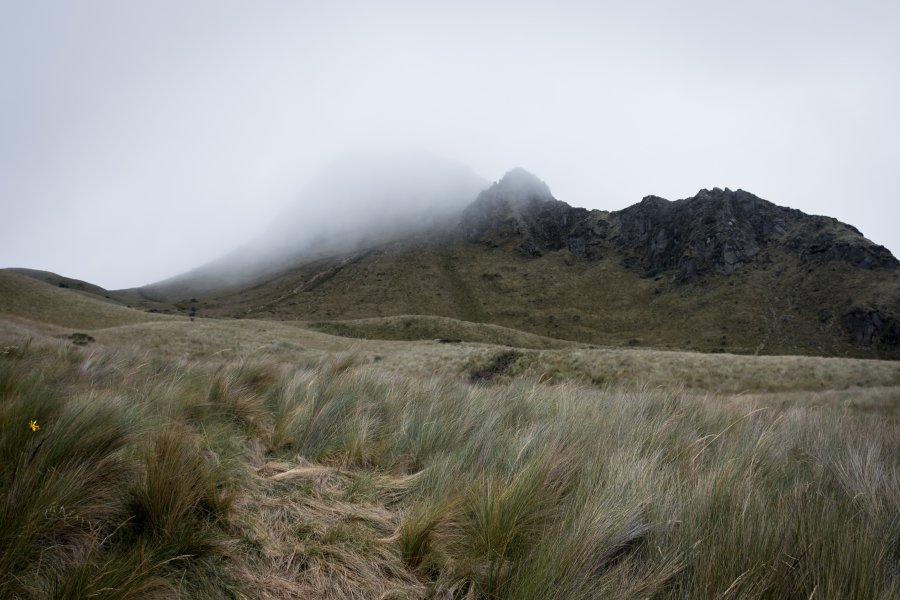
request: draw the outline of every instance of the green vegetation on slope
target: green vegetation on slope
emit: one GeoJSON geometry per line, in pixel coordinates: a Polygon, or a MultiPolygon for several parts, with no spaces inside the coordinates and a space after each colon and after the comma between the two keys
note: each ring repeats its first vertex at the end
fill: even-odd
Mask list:
{"type": "Polygon", "coordinates": [[[33,321],[71,328],[91,329],[151,321],[168,318],[163,316],[131,309],[90,294],[53,286],[33,278],[8,270],[0,270],[0,313],[28,319],[33,321]]]}
{"type": "Polygon", "coordinates": [[[608,346],[627,346],[747,354],[795,354],[881,358],[897,357],[891,347],[854,344],[841,319],[851,310],[900,309],[900,271],[879,273],[840,263],[817,267],[813,274],[791,254],[774,248],[731,275],[712,275],[692,283],[677,282],[668,272],[647,278],[640,268],[627,268],[627,258],[613,250],[591,261],[575,257],[566,250],[547,252],[539,258],[524,258],[516,249],[517,239],[491,249],[450,236],[443,240],[415,239],[378,248],[334,271],[334,261],[325,260],[307,264],[230,295],[199,299],[198,312],[206,316],[293,320],[313,322],[350,320],[411,315],[446,317],[488,323],[547,337],[608,346]],[[329,273],[328,279],[307,288],[322,273],[329,273]]]}
{"type": "Polygon", "coordinates": [[[894,598],[900,591],[896,568],[900,538],[900,437],[896,416],[846,412],[842,406],[773,406],[755,398],[726,401],[665,391],[630,391],[537,383],[535,379],[514,379],[502,385],[469,385],[456,378],[411,376],[339,356],[316,364],[281,366],[260,355],[254,362],[226,363],[219,358],[191,363],[153,359],[146,355],[19,345],[2,351],[0,368],[0,596],[11,598],[285,598],[436,597],[475,598],[894,598]]]}
{"type": "MultiPolygon", "coordinates": [[[[341,337],[309,329],[305,324],[280,321],[166,318],[162,320],[81,331],[95,340],[86,346],[91,350],[147,353],[155,357],[181,361],[230,360],[261,354],[277,365],[307,364],[339,352],[353,352],[361,363],[369,363],[414,377],[441,375],[476,379],[478,371],[493,370],[491,380],[506,382],[517,377],[532,377],[548,383],[574,382],[601,387],[684,389],[690,393],[743,394],[796,394],[828,392],[835,401],[856,406],[858,397],[866,397],[870,388],[883,388],[890,398],[900,401],[900,362],[894,361],[794,356],[756,356],[653,350],[638,348],[598,348],[575,344],[569,347],[538,349],[530,348],[544,341],[513,330],[441,319],[414,319],[412,329],[427,328],[429,341],[408,341],[341,337]],[[489,336],[498,345],[479,342],[444,343],[431,338],[430,326],[453,340],[462,326],[464,333],[489,336]],[[514,346],[514,359],[504,363],[502,370],[492,366],[499,356],[510,352],[509,346],[514,346]]],[[[18,344],[29,338],[42,343],[66,343],[54,338],[70,339],[72,329],[45,326],[15,319],[0,318],[0,346],[18,344]]],[[[373,320],[375,326],[404,328],[402,318],[373,320]]],[[[362,332],[370,332],[368,323],[362,332]]]]}
{"type": "Polygon", "coordinates": [[[513,329],[486,323],[476,323],[444,317],[413,315],[399,315],[401,316],[339,321],[323,321],[304,324],[313,330],[345,337],[368,339],[395,340],[437,340],[444,343],[469,342],[539,349],[550,348],[572,348],[578,345],[571,342],[544,337],[513,329]]]}
{"type": "Polygon", "coordinates": [[[113,296],[114,293],[91,283],[63,276],[52,272],[25,268],[12,268],[4,270],[26,276],[43,282],[55,287],[83,292],[107,300],[117,300],[113,296]]]}

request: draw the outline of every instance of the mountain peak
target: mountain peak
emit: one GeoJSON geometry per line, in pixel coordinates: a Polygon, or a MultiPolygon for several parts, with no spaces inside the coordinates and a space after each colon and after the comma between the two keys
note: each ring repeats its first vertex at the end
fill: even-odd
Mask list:
{"type": "Polygon", "coordinates": [[[390,153],[354,153],[337,158],[312,178],[298,194],[295,202],[280,213],[263,235],[223,257],[191,271],[147,287],[148,292],[158,297],[182,298],[235,289],[253,280],[323,256],[333,256],[398,239],[453,222],[459,212],[489,183],[467,166],[435,155],[411,151],[390,153]]]}
{"type": "Polygon", "coordinates": [[[554,199],[548,185],[533,174],[522,168],[516,167],[507,172],[500,180],[483,193],[495,196],[516,204],[537,201],[546,201],[554,199]]]}
{"type": "Polygon", "coordinates": [[[501,241],[525,233],[530,229],[536,213],[540,212],[542,208],[554,204],[565,204],[555,200],[547,184],[531,173],[521,168],[514,168],[506,173],[499,181],[480,193],[476,199],[462,212],[460,224],[468,240],[484,242],[491,246],[495,246],[501,241]]]}
{"type": "Polygon", "coordinates": [[[585,220],[589,217],[589,210],[576,208],[554,198],[547,184],[524,169],[517,168],[510,171],[498,182],[480,194],[476,200],[463,211],[460,221],[460,226],[468,241],[481,243],[489,247],[496,247],[513,238],[517,238],[517,250],[521,255],[531,258],[541,257],[545,251],[554,251],[567,248],[576,256],[587,258],[594,256],[594,240],[587,240],[585,220]]]}
{"type": "MultiPolygon", "coordinates": [[[[535,333],[593,343],[620,344],[624,342],[676,348],[776,353],[795,352],[900,357],[900,264],[885,248],[875,245],[850,226],[833,219],[777,205],[744,190],[724,188],[701,189],[692,197],[670,200],[652,195],[627,208],[612,212],[575,207],[554,198],[546,182],[517,167],[479,193],[453,195],[456,203],[471,202],[454,217],[400,243],[385,238],[353,246],[320,245],[314,257],[289,255],[264,272],[247,267],[249,284],[208,286],[212,291],[202,294],[206,273],[193,273],[184,284],[162,287],[170,299],[206,297],[204,309],[216,316],[254,316],[291,319],[349,319],[401,314],[438,314],[473,321],[516,326],[535,333]],[[423,276],[429,277],[429,289],[416,294],[423,276]]],[[[374,178],[351,177],[352,166],[343,165],[310,194],[304,206],[323,205],[330,210],[327,230],[339,241],[344,224],[360,222],[374,209],[387,222],[415,214],[429,190],[447,188],[415,168],[393,169],[363,161],[363,170],[374,178]],[[383,198],[410,198],[399,217],[384,209],[383,198]]],[[[211,275],[236,273],[234,260],[211,275]]],[[[301,237],[302,222],[289,226],[301,237]]]]}

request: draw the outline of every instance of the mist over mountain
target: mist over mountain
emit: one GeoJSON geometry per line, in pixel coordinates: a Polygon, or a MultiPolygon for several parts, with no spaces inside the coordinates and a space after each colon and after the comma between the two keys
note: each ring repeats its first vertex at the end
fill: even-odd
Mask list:
{"type": "Polygon", "coordinates": [[[322,170],[298,196],[295,203],[274,219],[268,230],[262,237],[210,263],[169,279],[141,288],[147,295],[155,297],[220,293],[304,262],[378,244],[445,225],[455,219],[459,213],[488,182],[464,165],[424,153],[407,152],[391,154],[356,154],[343,157],[322,170]]]}
{"type": "Polygon", "coordinates": [[[900,1],[496,1],[0,0],[0,600],[389,600],[687,600],[900,600],[900,203],[893,199],[900,155],[900,1]]]}
{"type": "Polygon", "coordinates": [[[431,158],[370,159],[359,155],[333,165],[308,187],[296,209],[281,216],[263,239],[212,264],[132,293],[185,311],[185,301],[200,316],[301,320],[363,336],[415,337],[414,330],[361,329],[347,320],[421,315],[500,325],[547,337],[607,345],[773,354],[807,354],[900,357],[900,266],[891,252],[865,238],[858,230],[835,219],[777,205],[744,190],[703,189],[692,197],[671,201],[653,195],[619,211],[587,210],[556,199],[547,183],[518,167],[490,185],[463,166],[431,158]]]}

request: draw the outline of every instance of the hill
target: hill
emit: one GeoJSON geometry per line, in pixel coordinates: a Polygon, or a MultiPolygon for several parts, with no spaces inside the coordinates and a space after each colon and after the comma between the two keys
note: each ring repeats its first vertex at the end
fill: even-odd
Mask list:
{"type": "MultiPolygon", "coordinates": [[[[637,597],[894,598],[900,588],[897,572],[900,362],[800,356],[746,356],[632,348],[600,348],[556,340],[488,324],[416,315],[307,323],[285,320],[174,317],[133,309],[88,292],[60,286],[52,273],[37,278],[0,270],[0,475],[0,597],[21,598],[470,598],[481,599],[637,597]],[[415,339],[448,334],[468,341],[415,339]]],[[[341,278],[340,268],[308,283],[313,289],[341,278]]],[[[461,247],[482,253],[480,245],[462,240],[461,247]]],[[[501,241],[490,253],[507,256],[501,241]]]]}
{"type": "Polygon", "coordinates": [[[114,293],[99,286],[80,280],[71,278],[47,271],[23,268],[11,268],[4,271],[20,274],[38,280],[63,289],[68,289],[92,295],[96,297],[108,300],[117,301],[113,296],[114,293]]]}
{"type": "Polygon", "coordinates": [[[38,271],[16,272],[20,270],[0,269],[0,314],[27,319],[31,321],[69,328],[92,329],[139,323],[169,318],[161,314],[150,313],[125,306],[119,301],[106,295],[103,288],[47,272],[38,271]]]}
{"type": "MultiPolygon", "coordinates": [[[[238,288],[196,297],[198,314],[221,317],[322,321],[425,315],[498,325],[547,337],[592,344],[755,354],[792,354],[900,358],[900,267],[890,252],[864,238],[859,231],[832,218],[810,215],[771,203],[742,190],[702,190],[693,197],[672,202],[652,196],[622,211],[610,212],[573,207],[553,197],[547,185],[523,170],[513,170],[470,202],[453,223],[385,242],[371,244],[313,259],[304,259],[238,288]]],[[[153,286],[137,291],[150,300],[185,303],[187,288],[153,286]]]]}
{"type": "Polygon", "coordinates": [[[302,190],[296,202],[279,213],[263,236],[210,263],[164,281],[128,292],[131,297],[145,300],[153,298],[184,299],[234,291],[277,275],[295,264],[332,256],[445,226],[456,218],[458,214],[487,183],[466,166],[430,155],[418,153],[349,155],[329,165],[302,190]]]}

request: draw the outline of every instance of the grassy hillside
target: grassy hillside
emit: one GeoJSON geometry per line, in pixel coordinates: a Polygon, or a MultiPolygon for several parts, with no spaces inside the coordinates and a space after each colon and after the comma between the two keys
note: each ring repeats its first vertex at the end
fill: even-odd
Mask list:
{"type": "MultiPolygon", "coordinates": [[[[896,554],[900,536],[900,362],[838,358],[733,355],[575,344],[494,325],[411,315],[342,321],[181,318],[139,311],[14,273],[0,272],[0,599],[419,598],[890,598],[900,593],[896,554]]],[[[300,297],[343,285],[337,303],[351,298],[343,269],[367,267],[367,256],[316,278],[259,313],[288,307],[300,297]]],[[[461,306],[469,316],[484,318],[492,308],[473,305],[484,289],[433,287],[433,306],[461,306]]],[[[451,255],[436,255],[434,265],[449,287],[473,278],[451,255]]],[[[552,272],[537,286],[552,295],[552,272]]],[[[390,284],[369,291],[390,295],[390,284]]]]}
{"type": "MultiPolygon", "coordinates": [[[[900,490],[900,361],[800,356],[757,356],[579,344],[489,324],[406,314],[365,319],[314,321],[176,317],[141,311],[8,271],[0,275],[0,599],[151,599],[560,598],[892,598],[899,594],[900,490]]],[[[409,246],[394,254],[365,256],[311,275],[301,270],[246,295],[280,293],[278,302],[249,309],[286,318],[305,294],[319,294],[349,311],[354,305],[349,269],[360,269],[370,300],[408,307],[416,298],[392,291],[410,271],[374,271],[371,261],[399,261],[409,246]]],[[[456,307],[474,319],[501,315],[478,299],[493,292],[519,301],[539,289],[548,303],[565,288],[550,269],[522,272],[520,287],[498,288],[501,278],[474,278],[470,262],[437,253],[426,259],[445,279],[430,279],[430,309],[456,307]]],[[[609,286],[603,298],[628,311],[633,288],[609,286]]],[[[510,252],[459,246],[495,257],[497,272],[519,264],[510,252]]],[[[587,290],[595,273],[558,255],[544,258],[580,272],[587,290]]],[[[199,313],[238,307],[222,299],[198,307],[199,313]]],[[[611,260],[605,277],[630,277],[611,260]]],[[[597,314],[594,322],[615,323],[615,315],[597,314]]],[[[667,284],[640,278],[640,286],[667,284]]]]}
{"type": "Polygon", "coordinates": [[[93,293],[84,293],[75,289],[61,287],[9,270],[0,270],[0,314],[15,316],[38,322],[70,328],[91,329],[157,320],[168,318],[161,315],[131,309],[114,300],[103,298],[93,293]]]}
{"type": "Polygon", "coordinates": [[[354,338],[392,340],[435,340],[442,343],[472,342],[526,348],[566,348],[578,346],[570,342],[536,335],[513,329],[485,323],[475,323],[444,317],[413,315],[402,315],[394,317],[387,317],[341,321],[324,321],[309,323],[304,326],[311,329],[335,335],[354,338]]]}
{"type": "Polygon", "coordinates": [[[176,304],[165,301],[156,301],[145,297],[140,288],[136,288],[120,290],[108,290],[88,282],[67,277],[53,272],[22,268],[10,268],[1,271],[23,275],[48,284],[52,286],[72,291],[110,303],[119,304],[123,306],[165,314],[191,314],[192,304],[188,301],[176,304]]]}
{"type": "MultiPolygon", "coordinates": [[[[900,362],[888,361],[796,356],[756,356],[573,345],[567,348],[559,342],[509,330],[447,321],[467,332],[494,336],[494,343],[470,342],[447,343],[430,337],[417,341],[348,338],[317,331],[303,323],[249,319],[182,319],[137,312],[157,320],[94,329],[77,328],[92,338],[87,348],[185,361],[236,360],[262,355],[276,365],[308,364],[337,353],[353,354],[359,362],[421,378],[436,374],[475,380],[484,372],[491,381],[506,382],[517,377],[532,377],[549,383],[572,382],[600,387],[656,388],[684,389],[692,393],[738,394],[753,393],[801,393],[831,391],[852,405],[869,394],[868,389],[893,389],[891,397],[900,401],[900,362]],[[534,348],[546,342],[548,348],[534,348]]],[[[74,329],[0,317],[0,345],[18,345],[28,340],[72,346],[73,342],[66,338],[74,329]]],[[[374,325],[404,328],[401,319],[374,320],[374,325]]],[[[442,325],[442,319],[413,320],[414,327],[442,325]]],[[[434,333],[454,333],[460,330],[439,328],[434,333]]]]}
{"type": "Polygon", "coordinates": [[[108,300],[117,301],[113,296],[115,294],[103,288],[85,281],[71,278],[48,271],[22,268],[12,268],[4,270],[6,271],[24,275],[51,285],[52,286],[82,292],[108,300]]]}
{"type": "MultiPolygon", "coordinates": [[[[488,323],[551,338],[597,345],[774,355],[795,354],[900,359],[900,262],[885,248],[874,244],[849,224],[773,204],[742,190],[702,190],[693,197],[672,202],[651,196],[621,211],[610,212],[573,207],[554,198],[545,182],[519,168],[482,192],[450,223],[399,241],[376,243],[343,252],[325,245],[318,260],[282,257],[259,268],[256,278],[239,288],[227,285],[229,292],[197,294],[189,275],[133,291],[149,299],[186,306],[205,316],[308,321],[351,336],[410,337],[390,324],[367,321],[364,326],[328,322],[408,316],[443,317],[474,323],[488,323]]],[[[430,322],[418,336],[455,325],[430,322]]]]}
{"type": "MultiPolygon", "coordinates": [[[[234,362],[216,354],[192,361],[157,357],[151,346],[141,352],[32,345],[6,346],[0,359],[0,598],[263,598],[536,598],[894,598],[900,591],[897,548],[900,541],[900,437],[896,412],[850,411],[841,403],[780,404],[761,397],[719,398],[667,390],[599,388],[514,378],[503,384],[469,384],[457,376],[408,374],[343,353],[298,365],[258,352],[254,359],[234,362]]],[[[171,320],[97,331],[98,339],[132,328],[184,328],[198,323],[171,320]]],[[[294,328],[308,340],[347,340],[294,328]]],[[[217,322],[238,332],[265,323],[217,322]]],[[[421,349],[423,343],[356,341],[421,349]]],[[[831,371],[860,362],[835,360],[831,371]]],[[[445,351],[458,351],[458,345],[433,344],[445,351]]]]}
{"type": "Polygon", "coordinates": [[[829,266],[827,275],[814,277],[790,255],[773,252],[732,275],[714,275],[695,283],[681,283],[666,275],[643,277],[641,269],[629,269],[623,256],[611,251],[601,259],[581,260],[562,250],[531,259],[520,256],[512,242],[492,249],[451,237],[439,243],[426,239],[411,240],[346,258],[307,264],[235,294],[199,300],[199,315],[323,322],[420,314],[494,324],[547,337],[608,346],[629,346],[754,354],[798,354],[869,357],[898,357],[900,349],[853,344],[840,317],[853,307],[880,307],[900,299],[900,272],[877,273],[838,263],[829,266]]]}

